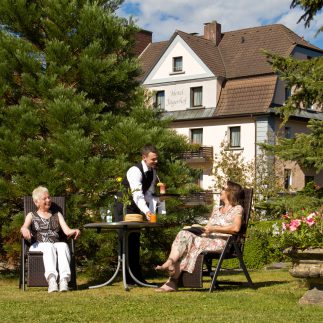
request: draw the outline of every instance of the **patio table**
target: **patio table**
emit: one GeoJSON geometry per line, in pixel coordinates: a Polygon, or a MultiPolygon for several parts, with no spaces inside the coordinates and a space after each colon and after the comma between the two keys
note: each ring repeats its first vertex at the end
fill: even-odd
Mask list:
{"type": "Polygon", "coordinates": [[[139,285],[147,287],[157,287],[157,285],[149,284],[144,283],[137,279],[131,271],[129,266],[128,255],[128,237],[130,233],[136,231],[144,229],[154,228],[158,228],[164,225],[160,223],[140,222],[131,222],[121,221],[119,222],[113,222],[109,223],[103,222],[84,224],[84,228],[89,229],[97,229],[98,233],[102,230],[113,231],[120,232],[122,237],[122,246],[119,245],[118,252],[118,262],[116,270],[112,276],[109,280],[102,284],[97,285],[88,287],[91,289],[102,287],[108,285],[112,283],[116,277],[121,268],[122,271],[122,276],[123,284],[125,291],[129,291],[129,287],[126,281],[126,273],[128,272],[135,282],[139,285]]]}

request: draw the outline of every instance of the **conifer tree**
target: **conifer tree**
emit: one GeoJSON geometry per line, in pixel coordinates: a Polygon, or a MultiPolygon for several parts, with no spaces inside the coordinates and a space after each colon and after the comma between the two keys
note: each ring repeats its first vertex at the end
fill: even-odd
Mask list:
{"type": "MultiPolygon", "coordinates": [[[[87,210],[94,210],[112,196],[115,189],[115,177],[123,175],[127,167],[140,159],[140,147],[149,142],[155,143],[161,153],[161,173],[167,173],[170,162],[187,146],[186,140],[167,128],[169,122],[160,120],[156,111],[150,110],[145,106],[144,95],[136,79],[138,75],[138,61],[132,51],[137,27],[132,23],[115,15],[115,11],[122,1],[114,0],[1,0],[0,5],[0,202],[0,226],[21,209],[21,196],[30,195],[33,188],[41,184],[48,187],[51,194],[68,196],[69,221],[80,226],[87,210]]],[[[183,165],[179,169],[177,185],[182,185],[191,180],[191,172],[183,165]]]]}
{"type": "MultiPolygon", "coordinates": [[[[290,57],[284,58],[267,52],[267,56],[271,62],[274,69],[286,83],[289,88],[294,90],[294,93],[290,96],[281,109],[284,117],[284,121],[287,121],[291,114],[296,110],[312,106],[319,111],[323,112],[323,56],[301,61],[290,57]]],[[[308,124],[309,134],[296,134],[296,137],[291,139],[281,139],[276,146],[265,145],[266,148],[271,150],[278,156],[284,160],[292,160],[297,161],[302,167],[315,168],[317,172],[323,171],[323,121],[311,119],[308,124]]],[[[310,26],[311,21],[315,18],[315,14],[321,10],[323,6],[323,1],[301,0],[293,0],[291,4],[292,8],[299,7],[305,11],[298,21],[304,20],[306,27],[310,26]]],[[[322,31],[323,25],[318,29],[318,33],[322,31]]]]}

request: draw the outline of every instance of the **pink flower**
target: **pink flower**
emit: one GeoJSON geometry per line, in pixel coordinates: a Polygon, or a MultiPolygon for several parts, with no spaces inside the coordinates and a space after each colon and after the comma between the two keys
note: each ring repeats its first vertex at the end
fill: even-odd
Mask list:
{"type": "Polygon", "coordinates": [[[293,231],[292,232],[297,230],[297,229],[301,224],[301,220],[297,219],[296,219],[294,220],[293,220],[290,222],[289,231],[293,231]]]}
{"type": "Polygon", "coordinates": [[[311,226],[315,224],[315,218],[314,220],[315,214],[316,213],[312,213],[308,216],[307,216],[306,220],[306,224],[311,227],[311,226]]]}

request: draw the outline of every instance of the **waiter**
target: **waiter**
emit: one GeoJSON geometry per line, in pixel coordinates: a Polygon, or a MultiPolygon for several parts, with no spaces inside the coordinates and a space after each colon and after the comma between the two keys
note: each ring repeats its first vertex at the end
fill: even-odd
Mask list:
{"type": "MultiPolygon", "coordinates": [[[[156,177],[156,168],[158,161],[158,156],[156,147],[151,144],[146,144],[141,151],[142,158],[141,162],[133,166],[127,171],[126,176],[122,179],[122,184],[126,189],[130,188],[132,192],[130,203],[127,207],[126,214],[143,214],[149,222],[151,214],[155,212],[157,202],[153,195],[155,191],[156,177]]],[[[129,235],[128,243],[129,257],[129,265],[132,272],[137,279],[144,282],[140,264],[140,232],[134,232],[129,235]]],[[[123,219],[123,205],[118,198],[122,194],[119,192],[115,201],[115,206],[114,208],[116,220],[121,222],[123,219]]],[[[136,284],[127,272],[127,284],[136,284]]]]}

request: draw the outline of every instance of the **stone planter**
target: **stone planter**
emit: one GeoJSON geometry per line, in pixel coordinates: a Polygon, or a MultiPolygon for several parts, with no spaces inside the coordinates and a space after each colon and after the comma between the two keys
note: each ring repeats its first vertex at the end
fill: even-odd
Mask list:
{"type": "Polygon", "coordinates": [[[291,258],[292,262],[292,267],[289,271],[292,276],[298,278],[302,278],[306,280],[309,289],[299,301],[300,304],[316,304],[323,305],[323,249],[319,248],[300,250],[290,248],[283,251],[285,255],[291,258]]]}

